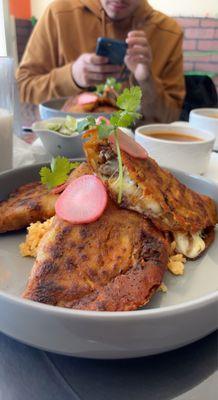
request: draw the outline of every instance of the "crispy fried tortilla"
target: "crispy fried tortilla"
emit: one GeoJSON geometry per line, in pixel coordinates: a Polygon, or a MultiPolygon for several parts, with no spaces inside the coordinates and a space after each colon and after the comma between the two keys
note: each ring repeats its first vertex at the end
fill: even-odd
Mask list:
{"type": "MultiPolygon", "coordinates": [[[[122,151],[122,159],[124,175],[122,201],[120,206],[124,208],[134,210],[146,216],[162,231],[172,232],[177,244],[177,250],[189,258],[196,258],[213,240],[214,236],[213,232],[217,219],[216,209],[214,201],[208,197],[195,192],[184,185],[169,172],[158,165],[154,160],[149,157],[146,159],[138,159],[133,157],[122,151]]],[[[111,197],[116,203],[118,196],[118,163],[116,154],[107,140],[99,140],[95,134],[89,141],[84,144],[84,149],[89,163],[93,170],[105,183],[109,191],[111,197]]]]}
{"type": "Polygon", "coordinates": [[[12,193],[8,199],[0,203],[0,233],[17,230],[27,227],[30,223],[38,221],[42,221],[46,220],[55,214],[54,208],[57,197],[57,195],[52,194],[48,189],[39,182],[34,182],[22,186],[12,193]]]}
{"type": "Polygon", "coordinates": [[[53,305],[79,309],[109,311],[120,311],[133,310],[146,304],[160,285],[167,266],[169,247],[168,242],[163,235],[139,214],[134,212],[118,208],[111,200],[106,210],[99,220],[93,223],[80,225],[73,225],[55,217],[52,227],[45,235],[40,243],[35,263],[26,289],[22,297],[32,300],[53,305]]]}
{"type": "MultiPolygon", "coordinates": [[[[22,186],[13,193],[10,196],[7,200],[0,202],[0,233],[22,229],[37,221],[44,221],[55,215],[55,203],[58,197],[58,195],[49,190],[39,182],[34,182],[22,186]]],[[[90,170],[85,162],[72,172],[71,177],[75,179],[82,174],[90,173],[90,170]]]]}
{"type": "Polygon", "coordinates": [[[83,113],[88,113],[86,112],[95,113],[100,112],[111,113],[118,110],[116,103],[118,94],[113,88],[106,88],[102,95],[90,92],[80,94],[76,96],[68,98],[62,107],[62,111],[66,112],[83,113]],[[92,94],[96,95],[96,99],[93,98],[93,101],[88,101],[84,104],[80,104],[80,98],[85,95],[86,93],[88,97],[92,94]]]}

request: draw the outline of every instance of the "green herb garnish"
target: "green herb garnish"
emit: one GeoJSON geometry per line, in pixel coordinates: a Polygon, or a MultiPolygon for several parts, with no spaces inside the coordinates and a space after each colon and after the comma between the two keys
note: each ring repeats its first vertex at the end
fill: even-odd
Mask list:
{"type": "Polygon", "coordinates": [[[140,118],[141,116],[137,111],[140,105],[141,101],[142,93],[140,87],[136,86],[129,89],[125,89],[123,93],[118,97],[117,101],[117,105],[121,110],[114,113],[113,114],[110,120],[110,122],[113,126],[120,127],[129,127],[135,120],[140,118]]]}
{"type": "Polygon", "coordinates": [[[108,77],[105,83],[106,84],[100,84],[96,86],[96,93],[100,95],[102,95],[107,88],[111,88],[115,90],[118,94],[119,93],[122,87],[121,83],[117,82],[115,78],[111,77],[109,79],[108,77]]]}
{"type": "Polygon", "coordinates": [[[90,129],[91,127],[96,125],[95,118],[91,116],[88,116],[88,117],[84,119],[77,122],[77,132],[81,133],[86,130],[90,129]]]}
{"type": "Polygon", "coordinates": [[[50,168],[48,167],[42,167],[40,171],[41,180],[42,184],[46,185],[48,189],[51,189],[64,183],[67,181],[69,173],[74,169],[81,163],[77,162],[70,162],[67,158],[59,156],[57,157],[52,159],[50,168]]]}
{"type": "Polygon", "coordinates": [[[102,121],[98,128],[99,139],[103,139],[108,138],[113,133],[115,137],[116,148],[118,160],[118,167],[119,171],[118,180],[118,185],[119,189],[118,196],[118,202],[120,205],[122,198],[123,176],[123,169],[121,153],[119,144],[118,135],[118,127],[127,127],[131,126],[133,122],[142,116],[137,111],[140,107],[142,92],[139,86],[136,86],[129,89],[125,89],[123,93],[118,97],[117,101],[117,105],[120,109],[120,111],[115,112],[110,119],[110,125],[106,125],[105,121],[102,121]]]}

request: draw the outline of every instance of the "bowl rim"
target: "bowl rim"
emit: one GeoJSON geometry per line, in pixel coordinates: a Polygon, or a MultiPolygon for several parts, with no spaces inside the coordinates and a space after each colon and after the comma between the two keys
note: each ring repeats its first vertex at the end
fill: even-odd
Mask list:
{"type": "MultiPolygon", "coordinates": [[[[65,101],[70,97],[63,97],[65,98],[52,99],[46,102],[42,103],[39,104],[39,108],[40,114],[44,111],[49,112],[60,112],[67,116],[67,115],[74,116],[74,114],[77,119],[76,115],[80,115],[82,116],[84,113],[84,119],[86,114],[91,116],[95,115],[101,115],[107,117],[108,115],[112,115],[112,113],[104,112],[76,112],[64,111],[60,109],[54,108],[52,107],[52,103],[56,103],[54,102],[59,101],[65,100],[65,101]]],[[[78,118],[82,118],[83,117],[78,117],[78,118]]],[[[50,118],[54,118],[56,117],[52,117],[50,118]]],[[[64,118],[64,117],[65,116],[61,117],[64,118]]]]}
{"type": "MultiPolygon", "coordinates": [[[[214,143],[216,138],[215,137],[214,133],[201,129],[190,126],[182,126],[174,124],[150,124],[148,125],[144,125],[137,127],[135,131],[135,135],[145,138],[152,142],[161,144],[170,144],[173,146],[202,146],[209,143],[213,144],[214,143]],[[142,128],[143,129],[152,129],[150,128],[159,129],[166,128],[171,130],[174,131],[178,130],[178,134],[180,130],[183,134],[187,129],[193,132],[194,135],[196,133],[192,131],[199,131],[203,134],[207,134],[210,138],[203,140],[205,139],[198,141],[192,141],[186,142],[182,141],[178,141],[163,139],[154,138],[151,136],[144,135],[140,132],[142,128]]],[[[188,137],[188,132],[187,135],[188,137]]],[[[197,132],[196,135],[197,137],[197,132]]]]}
{"type": "MultiPolygon", "coordinates": [[[[210,113],[212,111],[216,112],[216,115],[218,112],[218,108],[199,108],[191,110],[190,115],[194,115],[195,117],[200,118],[216,121],[217,121],[218,124],[218,118],[214,118],[212,114],[210,115],[212,116],[201,114],[202,110],[203,112],[207,112],[210,113]]],[[[189,119],[190,121],[190,116],[189,119]]]]}
{"type": "MultiPolygon", "coordinates": [[[[48,122],[48,123],[54,121],[60,121],[62,122],[66,120],[66,117],[52,117],[47,119],[34,121],[31,126],[32,131],[36,133],[39,137],[41,132],[48,132],[58,137],[68,139],[68,140],[74,138],[81,136],[84,132],[79,132],[75,135],[65,135],[50,129],[46,128],[37,128],[36,125],[41,123],[42,124],[48,122]]],[[[80,120],[84,119],[82,118],[76,118],[74,119],[80,120]]]]}
{"type": "Polygon", "coordinates": [[[59,316],[66,316],[79,318],[100,319],[112,320],[122,319],[126,320],[133,319],[150,318],[163,317],[170,314],[172,315],[177,314],[177,315],[185,312],[189,312],[211,304],[216,304],[218,300],[218,291],[214,291],[198,298],[181,303],[157,308],[145,309],[129,311],[101,311],[79,310],[57,306],[50,305],[42,303],[35,302],[31,300],[21,298],[15,295],[5,293],[4,291],[0,290],[0,302],[2,297],[2,299],[29,308],[33,308],[37,311],[51,314],[59,316]]]}
{"type": "Polygon", "coordinates": [[[47,104],[58,102],[64,102],[68,99],[69,99],[70,96],[66,97],[68,96],[63,96],[65,97],[52,98],[48,100],[44,101],[43,102],[39,104],[39,108],[40,106],[47,107],[47,104]]]}

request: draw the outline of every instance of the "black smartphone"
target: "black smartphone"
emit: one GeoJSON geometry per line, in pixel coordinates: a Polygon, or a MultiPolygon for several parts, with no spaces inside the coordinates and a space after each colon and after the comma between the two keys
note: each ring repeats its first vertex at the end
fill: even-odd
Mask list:
{"type": "Polygon", "coordinates": [[[109,59],[109,63],[115,65],[120,65],[124,64],[124,58],[126,53],[127,47],[128,47],[126,42],[119,40],[109,38],[101,37],[97,39],[96,52],[97,55],[106,57],[109,59]]]}

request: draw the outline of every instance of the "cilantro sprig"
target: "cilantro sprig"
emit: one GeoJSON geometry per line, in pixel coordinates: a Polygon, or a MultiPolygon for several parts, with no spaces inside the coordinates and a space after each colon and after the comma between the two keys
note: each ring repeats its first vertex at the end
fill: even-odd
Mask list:
{"type": "Polygon", "coordinates": [[[120,127],[129,127],[135,120],[140,118],[141,116],[137,111],[139,108],[141,101],[142,93],[140,87],[136,86],[129,89],[126,88],[123,92],[118,98],[117,101],[117,105],[120,109],[120,111],[115,112],[112,116],[110,120],[110,122],[113,126],[120,127]]]}
{"type": "Polygon", "coordinates": [[[107,78],[106,82],[103,84],[96,85],[96,93],[100,95],[102,95],[107,88],[111,88],[115,90],[118,94],[120,91],[122,86],[121,83],[117,82],[115,78],[111,77],[109,78],[107,78]]]}
{"type": "Polygon", "coordinates": [[[64,183],[65,183],[68,178],[69,173],[74,169],[81,163],[77,162],[70,162],[67,158],[59,156],[57,157],[52,159],[50,168],[48,167],[42,167],[40,171],[41,180],[42,184],[46,185],[48,189],[51,189],[64,183]]]}
{"type": "Polygon", "coordinates": [[[118,167],[119,173],[117,182],[119,187],[118,196],[118,203],[120,204],[122,199],[123,177],[123,169],[122,158],[119,144],[118,133],[118,127],[124,127],[129,128],[135,120],[140,118],[142,116],[138,112],[139,107],[141,102],[142,92],[139,86],[135,86],[129,89],[126,88],[121,95],[117,98],[117,106],[121,109],[113,114],[110,119],[110,125],[107,125],[104,119],[98,127],[98,134],[100,139],[104,139],[108,138],[112,134],[114,134],[118,161],[118,167]]]}
{"type": "Polygon", "coordinates": [[[85,131],[86,130],[90,129],[91,127],[96,125],[95,118],[91,116],[89,116],[77,122],[77,132],[81,133],[85,131]]]}
{"type": "MultiPolygon", "coordinates": [[[[100,139],[106,139],[112,134],[114,135],[117,155],[118,159],[118,167],[119,173],[117,181],[119,189],[118,194],[118,203],[121,203],[122,198],[123,178],[123,169],[122,158],[119,144],[118,131],[119,127],[127,127],[131,126],[133,122],[142,116],[138,112],[140,105],[142,94],[141,89],[137,86],[125,90],[117,99],[117,105],[120,110],[114,113],[113,114],[110,119],[110,125],[106,125],[106,121],[102,120],[100,125],[97,125],[98,133],[100,139]]],[[[41,182],[46,185],[48,189],[51,189],[64,183],[65,183],[68,178],[70,172],[80,164],[79,162],[71,162],[65,157],[58,156],[58,157],[52,159],[50,168],[48,167],[42,167],[40,171],[41,182]]],[[[91,127],[92,126],[96,126],[95,118],[89,117],[77,123],[77,131],[81,132],[91,127]]]]}

